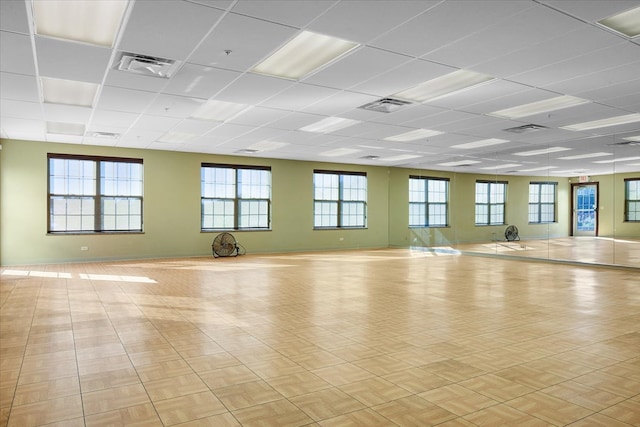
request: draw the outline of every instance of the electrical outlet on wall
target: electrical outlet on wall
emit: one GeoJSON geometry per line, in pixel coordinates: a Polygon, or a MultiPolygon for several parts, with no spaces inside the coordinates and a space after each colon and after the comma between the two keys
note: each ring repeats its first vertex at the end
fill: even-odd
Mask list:
{"type": "Polygon", "coordinates": [[[88,251],[89,249],[89,247],[87,246],[81,246],[80,249],[82,251],[88,251]]]}

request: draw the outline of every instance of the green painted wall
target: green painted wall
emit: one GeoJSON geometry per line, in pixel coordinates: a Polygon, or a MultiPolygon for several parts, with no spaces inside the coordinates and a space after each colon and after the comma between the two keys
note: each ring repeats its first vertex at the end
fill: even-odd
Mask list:
{"type": "MultiPolygon", "coordinates": [[[[504,226],[476,227],[474,223],[475,179],[495,179],[508,181],[507,223],[517,225],[522,239],[568,236],[570,229],[570,179],[562,178],[480,175],[381,167],[210,155],[202,154],[23,141],[3,140],[0,155],[0,265],[10,265],[117,259],[156,258],[211,255],[211,243],[217,233],[200,233],[200,166],[202,162],[256,165],[269,165],[272,169],[272,230],[233,232],[238,241],[250,253],[268,253],[341,249],[444,245],[453,243],[480,242],[503,238],[504,226]],[[144,197],[144,234],[76,235],[47,235],[47,153],[62,153],[143,158],[145,182],[144,197]],[[355,230],[313,230],[313,197],[312,174],[314,169],[328,169],[366,172],[368,177],[368,228],[355,230]],[[413,174],[450,178],[450,228],[410,229],[408,225],[408,177],[413,174]],[[527,219],[528,183],[534,181],[558,181],[558,223],[546,225],[529,225],[527,219]],[[81,246],[89,247],[89,251],[80,251],[81,246]]],[[[632,175],[611,175],[592,178],[600,181],[601,209],[600,234],[640,238],[640,225],[623,222],[624,180],[632,175]]]]}

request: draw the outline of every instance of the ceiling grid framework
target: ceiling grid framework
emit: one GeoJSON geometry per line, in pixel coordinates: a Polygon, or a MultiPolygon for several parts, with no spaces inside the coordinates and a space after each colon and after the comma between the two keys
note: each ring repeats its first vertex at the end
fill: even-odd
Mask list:
{"type": "MultiPolygon", "coordinates": [[[[587,1],[529,0],[514,1],[414,0],[343,0],[316,2],[301,0],[209,0],[121,1],[113,44],[70,40],[74,36],[44,35],[37,28],[67,3],[83,6],[101,2],[41,0],[3,0],[0,4],[0,134],[1,138],[242,156],[470,172],[568,176],[640,171],[640,35],[640,0],[587,1]],[[297,39],[318,36],[333,44],[343,41],[349,45],[321,65],[294,78],[283,78],[258,66],[297,39]],[[176,71],[169,79],[156,76],[150,56],[176,61],[176,71]],[[606,27],[614,16],[630,10],[631,22],[618,30],[606,27]],[[119,70],[121,54],[133,54],[138,73],[119,70]],[[84,88],[83,101],[75,101],[74,88],[84,88]],[[617,124],[605,120],[622,117],[617,124]]],[[[323,50],[291,54],[287,72],[295,72],[296,60],[311,52],[313,60],[323,50]]],[[[53,26],[71,27],[65,14],[53,26]]],[[[92,26],[106,26],[105,13],[92,26]]]]}

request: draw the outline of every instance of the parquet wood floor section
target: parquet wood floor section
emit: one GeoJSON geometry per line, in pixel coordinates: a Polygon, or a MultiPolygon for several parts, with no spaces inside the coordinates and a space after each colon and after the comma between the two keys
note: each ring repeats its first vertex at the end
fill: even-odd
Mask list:
{"type": "Polygon", "coordinates": [[[603,268],[393,249],[271,255],[250,255],[234,258],[198,258],[11,267],[0,268],[0,426],[306,426],[608,426],[640,426],[640,270],[603,268]]]}

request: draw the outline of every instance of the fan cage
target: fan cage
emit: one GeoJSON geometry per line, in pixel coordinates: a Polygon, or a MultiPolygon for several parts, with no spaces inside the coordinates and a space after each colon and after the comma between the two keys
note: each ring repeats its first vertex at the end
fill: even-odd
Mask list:
{"type": "Polygon", "coordinates": [[[240,254],[239,247],[236,240],[234,236],[229,233],[221,233],[214,238],[212,245],[212,251],[214,258],[220,257],[237,256],[240,254]]]}
{"type": "Polygon", "coordinates": [[[506,228],[505,233],[505,239],[508,241],[514,241],[518,240],[519,242],[520,238],[518,232],[518,228],[514,225],[510,225],[506,228]]]}

